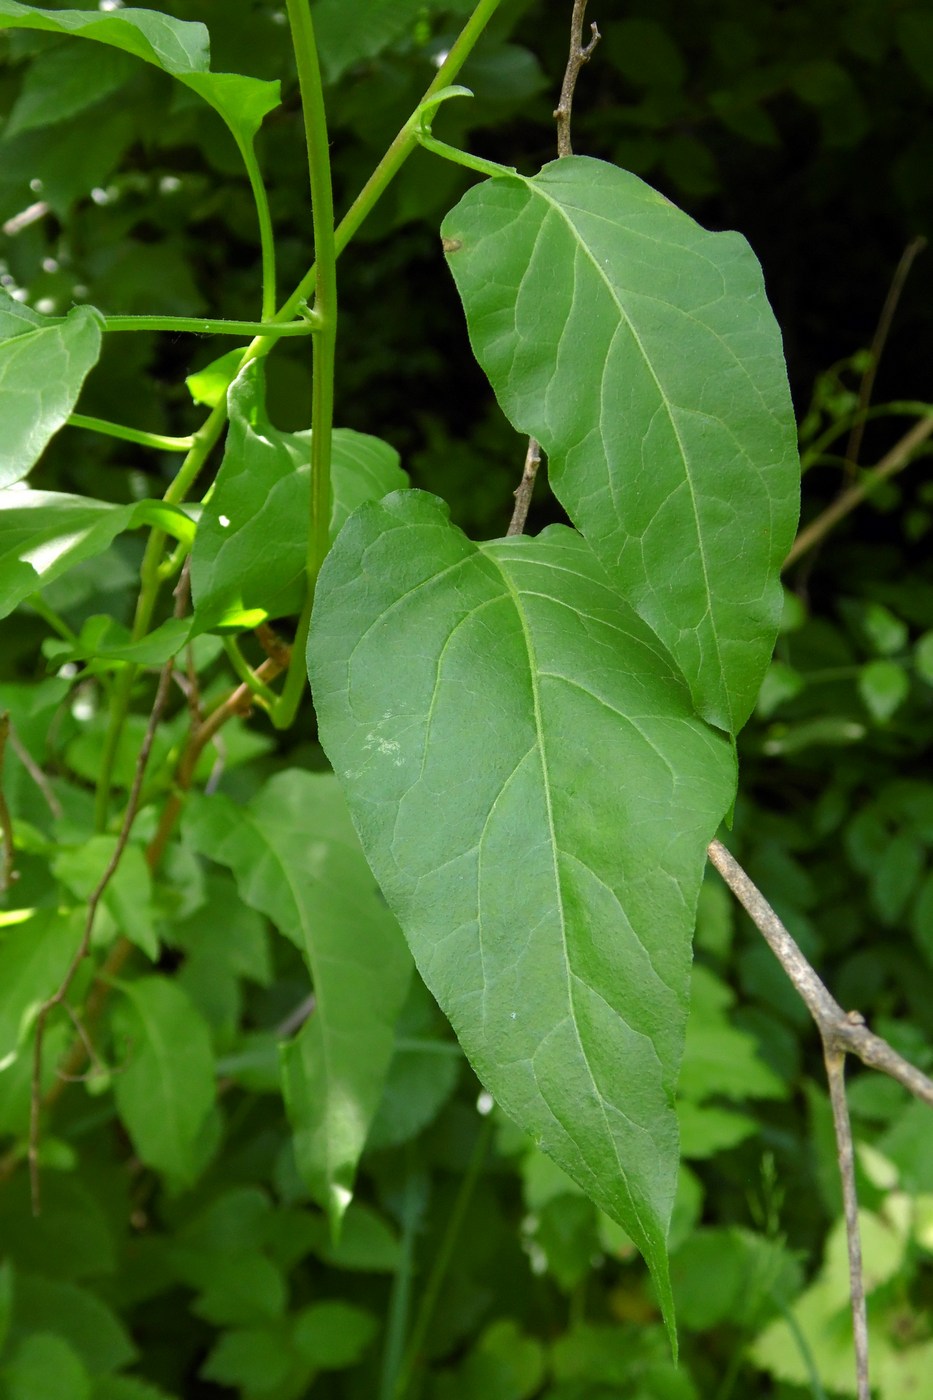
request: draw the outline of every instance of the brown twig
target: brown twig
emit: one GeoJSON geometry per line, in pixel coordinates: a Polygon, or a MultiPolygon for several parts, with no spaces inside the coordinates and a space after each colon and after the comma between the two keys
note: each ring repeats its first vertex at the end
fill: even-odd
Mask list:
{"type": "Polygon", "coordinates": [[[511,520],[506,533],[508,537],[523,534],[531,502],[536,477],[541,461],[540,445],[534,437],[529,437],[522,478],[519,486],[514,493],[515,503],[511,520]]]}
{"type": "Polygon", "coordinates": [[[39,1167],[39,1150],[43,1102],[41,1085],[43,1044],[46,1024],[52,1011],[64,1001],[80,966],[89,952],[96,914],[102,898],[118,867],[129,840],[138,809],[143,780],[159,723],[170,692],[173,663],[171,658],[161,672],[155,699],[137,762],[125,815],[112,855],[88,902],[82,937],[63,978],[55,992],[43,1002],[38,1011],[33,1051],[29,1144],[28,1154],[33,1215],[39,1215],[41,1210],[39,1167]]]}
{"type": "Polygon", "coordinates": [[[869,351],[869,361],[860,383],[856,417],[849,435],[845,456],[849,470],[853,472],[857,464],[866,422],[866,415],[871,399],[877,372],[897,306],[913,263],[919,253],[925,248],[927,240],[922,235],[912,239],[903,252],[891,281],[878,321],[869,351]]]}
{"type": "Polygon", "coordinates": [[[845,1088],[845,1052],[829,1048],[824,1038],[823,1045],[824,1059],[829,1087],[841,1179],[848,1254],[850,1293],[857,1381],[857,1400],[870,1400],[868,1335],[857,1194],[856,1190],[854,1152],[850,1120],[845,1088]]]}
{"type": "Polygon", "coordinates": [[[878,485],[896,474],[908,465],[914,453],[933,433],[933,415],[919,421],[898,441],[876,466],[865,473],[861,480],[847,489],[829,506],[798,534],[784,562],[784,569],[789,567],[814,546],[847,515],[866,499],[878,485]]]}
{"type": "Polygon", "coordinates": [[[14,864],[14,836],[12,818],[3,787],[3,773],[7,744],[10,734],[10,717],[8,712],[3,712],[0,716],[0,837],[3,847],[3,855],[0,864],[0,897],[6,894],[15,877],[14,864]]]}
{"type": "MultiPolygon", "coordinates": [[[[573,98],[580,70],[589,59],[601,38],[596,22],[591,24],[591,37],[588,44],[583,45],[582,34],[587,0],[574,0],[571,21],[571,35],[569,55],[562,83],[558,106],[553,113],[557,126],[558,158],[572,155],[571,128],[573,98]]],[[[514,493],[515,503],[511,520],[506,533],[508,537],[521,535],[524,530],[531,503],[535,482],[541,459],[541,448],[536,438],[529,437],[521,482],[514,493]]]]}
{"type": "Polygon", "coordinates": [[[590,41],[584,47],[582,35],[587,0],[574,0],[571,22],[571,38],[569,55],[563,81],[558,105],[553,114],[557,124],[558,156],[564,157],[572,154],[571,133],[572,106],[577,79],[581,68],[589,60],[601,37],[596,22],[590,25],[591,36],[590,41]]]}
{"type": "Polygon", "coordinates": [[[849,1260],[850,1284],[859,1400],[870,1400],[868,1374],[868,1344],[852,1140],[844,1084],[844,1062],[847,1052],[856,1055],[863,1063],[892,1077],[923,1102],[933,1106],[933,1081],[897,1053],[886,1041],[870,1032],[860,1012],[845,1012],[828,991],[780,919],[733,856],[717,839],[709,845],[708,857],[768,943],[813,1018],[821,1038],[829,1083],[842,1185],[849,1260]]]}
{"type": "Polygon", "coordinates": [[[54,819],[61,819],[63,810],[44,771],[35,761],[19,737],[11,720],[9,724],[9,744],[18,759],[44,798],[54,819]]]}

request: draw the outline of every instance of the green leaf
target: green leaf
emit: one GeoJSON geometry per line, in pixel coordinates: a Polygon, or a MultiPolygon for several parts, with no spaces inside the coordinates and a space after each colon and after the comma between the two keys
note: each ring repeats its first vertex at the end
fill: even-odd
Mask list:
{"type": "Polygon", "coordinates": [[[199,1372],[199,1376],[222,1385],[242,1387],[241,1393],[248,1395],[272,1391],[284,1381],[292,1364],[281,1328],[254,1327],[225,1332],[211,1351],[199,1372]]]}
{"type": "Polygon", "coordinates": [[[761,1059],[754,1038],[731,1024],[728,1012],[735,999],[730,989],[706,967],[695,964],[692,977],[690,1011],[687,1027],[684,1061],[679,1084],[679,1093],[696,1104],[716,1095],[735,1100],[749,1097],[782,1098],[788,1097],[789,1089],[761,1059]]]}
{"type": "Polygon", "coordinates": [[[186,1184],[193,1180],[200,1162],[197,1140],[215,1100],[214,1067],[208,1030],[192,1003],[177,985],[163,977],[150,976],[120,984],[125,996],[115,1010],[116,1032],[124,1039],[126,1059],[114,1081],[118,1109],[140,1159],[148,1166],[167,1173],[186,1184]]]}
{"type": "Polygon", "coordinates": [[[271,1320],[283,1316],[287,1301],[287,1288],[281,1272],[271,1260],[258,1252],[227,1256],[216,1263],[209,1283],[192,1308],[199,1315],[218,1325],[248,1325],[271,1320]]]}
{"type": "Polygon", "coordinates": [[[322,743],[344,786],[367,856],[405,932],[424,980],[444,1009],[477,1073],[504,1109],[631,1235],[648,1259],[667,1307],[665,1237],[676,1183],[677,1134],[672,1095],[683,1046],[693,922],[706,848],[731,800],[735,772],[728,743],[693,715],[687,690],[660,643],[620,597],[582,537],[556,526],[541,535],[474,546],[449,522],[443,502],[411,491],[363,507],[352,517],[329,555],[318,585],[308,651],[322,743]]]}
{"type": "Polygon", "coordinates": [[[182,21],[153,10],[128,8],[102,14],[80,10],[49,12],[7,0],[0,0],[0,29],[18,27],[48,31],[94,40],[138,57],[180,80],[214,107],[238,140],[249,144],[266,114],[280,103],[280,84],[237,74],[221,74],[209,72],[209,35],[203,24],[182,21]]]}
{"type": "Polygon", "coordinates": [[[45,1400],[90,1400],[91,1392],[90,1378],[79,1357],[64,1339],[51,1333],[35,1333],[25,1338],[6,1367],[4,1393],[6,1400],[37,1400],[41,1396],[45,1400]]]}
{"type": "Polygon", "coordinates": [[[918,675],[929,684],[933,685],[933,631],[928,631],[919,638],[914,649],[914,662],[918,675]]]}
{"type": "Polygon", "coordinates": [[[380,1099],[394,1045],[394,1026],[408,989],[411,963],[403,941],[367,867],[335,777],[292,770],[278,773],[244,809],[217,796],[192,804],[187,830],[196,849],[233,869],[242,899],[269,917],[304,953],[313,981],[316,1008],[297,1038],[283,1049],[286,1098],[294,1130],[299,1168],[315,1200],[326,1209],[335,1228],[351,1196],[357,1163],[380,1099]]]}
{"type": "MultiPolygon", "coordinates": [[[[159,945],[153,922],[151,875],[141,846],[129,843],[123,853],[119,865],[106,886],[101,903],[113,919],[113,926],[139,947],[154,961],[158,958],[159,945]]],[[[60,847],[53,862],[53,873],[79,900],[86,901],[99,883],[116,847],[118,837],[109,835],[91,836],[79,847],[60,847]]],[[[94,946],[110,941],[112,935],[100,937],[99,920],[94,929],[94,946]]]]}
{"type": "Polygon", "coordinates": [[[436,1394],[438,1400],[528,1400],[540,1391],[545,1369],[544,1351],[540,1342],[524,1334],[515,1322],[509,1319],[501,1319],[488,1327],[456,1373],[443,1373],[436,1394]]]}
{"type": "Polygon", "coordinates": [[[13,1301],[13,1272],[10,1260],[6,1259],[0,1262],[0,1354],[2,1354],[8,1333],[10,1324],[13,1301]]]}
{"type": "MultiPolygon", "coordinates": [[[[99,314],[90,307],[76,307],[61,321],[54,323],[44,320],[31,323],[8,310],[0,321],[5,337],[0,342],[0,418],[4,424],[0,444],[0,490],[22,479],[40,457],[50,439],[62,427],[77,402],[86,375],[96,363],[101,350],[101,327],[99,314]]],[[[12,301],[6,292],[1,293],[0,302],[12,301]]]]}
{"type": "Polygon", "coordinates": [[[22,88],[3,130],[4,140],[20,132],[56,125],[93,106],[125,84],[134,73],[135,67],[130,58],[116,50],[103,51],[69,45],[60,45],[38,55],[27,69],[22,88]]]}
{"type": "MultiPolygon", "coordinates": [[[[310,433],[284,433],[271,426],[265,413],[261,365],[250,365],[229,389],[230,424],[224,457],[211,498],[202,515],[192,555],[191,577],[197,627],[203,631],[257,611],[273,617],[300,611],[307,565],[307,537],[310,502],[310,433]]],[[[332,537],[356,506],[407,484],[408,478],[399,466],[397,452],[379,439],[340,428],[333,435],[332,482],[333,486],[332,537]]]]}
{"type": "Polygon", "coordinates": [[[318,46],[327,81],[336,82],[348,68],[361,61],[374,58],[407,31],[411,32],[425,8],[422,0],[367,0],[363,23],[348,23],[345,0],[316,0],[312,12],[318,46]]]}
{"type": "Polygon", "coordinates": [[[293,1343],[302,1358],[316,1369],[323,1370],[343,1369],[356,1363],[375,1335],[377,1328],[375,1317],[357,1306],[337,1301],[325,1301],[310,1305],[296,1316],[293,1329],[293,1343]]]}
{"type": "Polygon", "coordinates": [[[131,1363],[136,1358],[136,1350],[122,1323],[105,1303],[93,1293],[74,1284],[32,1274],[17,1273],[13,1325],[16,1333],[49,1332],[63,1338],[78,1356],[88,1371],[95,1375],[117,1370],[131,1363]]]}
{"type": "Polygon", "coordinates": [[[505,176],[473,187],[443,222],[445,250],[465,308],[473,348],[513,426],[536,437],[547,451],[552,487],[627,599],[667,646],[685,675],[699,713],[729,731],[740,728],[754,705],[781,616],[780,568],[794,535],[798,505],[796,431],[777,327],[765,297],[760,270],[744,239],[734,233],[708,233],[633,175],[596,160],[576,156],[549,164],[533,179],[505,176]]]}
{"type": "Polygon", "coordinates": [[[97,1379],[93,1387],[91,1400],[174,1400],[167,1392],[148,1382],[129,1376],[110,1376],[97,1379]]]}
{"type": "Polygon", "coordinates": [[[120,532],[144,525],[152,525],[189,544],[194,539],[195,525],[183,510],[161,501],[147,501],[121,506],[80,496],[16,488],[0,495],[0,618],[10,613],[20,602],[79,563],[105,551],[120,532]]]}
{"type": "Polygon", "coordinates": [[[0,985],[4,989],[0,1001],[0,1070],[9,1065],[16,1056],[40,1006],[59,986],[80,943],[83,923],[80,913],[63,916],[53,910],[41,910],[24,922],[0,928],[0,985]]]}
{"type": "Polygon", "coordinates": [[[905,668],[892,660],[877,660],[868,663],[860,669],[857,685],[860,697],[873,718],[880,723],[886,723],[900,707],[909,694],[910,684],[905,668]]]}

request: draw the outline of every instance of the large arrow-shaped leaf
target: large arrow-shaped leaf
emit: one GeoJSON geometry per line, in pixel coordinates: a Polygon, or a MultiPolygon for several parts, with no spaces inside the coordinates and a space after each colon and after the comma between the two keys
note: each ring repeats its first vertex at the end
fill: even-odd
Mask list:
{"type": "Polygon", "coordinates": [[[540,536],[476,546],[450,523],[443,503],[420,492],[399,492],[355,512],[338,538],[319,578],[308,658],[323,744],[344,786],[367,856],[405,932],[423,977],[449,1017],[469,1058],[498,1101],[634,1238],[652,1266],[665,1307],[670,1303],[665,1247],[678,1155],[673,1089],[683,1045],[694,912],[708,843],[731,800],[734,775],[729,743],[693,714],[687,690],[662,645],[617,593],[585,540],[561,526],[540,536]]]}
{"type": "Polygon", "coordinates": [[[736,731],[750,714],[772,648],[782,604],[778,575],[796,526],[799,476],[793,416],[778,330],[764,293],[760,269],[744,238],[734,233],[709,233],[634,176],[597,160],[576,157],[549,164],[535,178],[501,177],[472,188],[444,222],[445,249],[465,307],[473,348],[511,422],[546,447],[553,489],[634,607],[675,655],[701,714],[728,730],[736,731]]]}

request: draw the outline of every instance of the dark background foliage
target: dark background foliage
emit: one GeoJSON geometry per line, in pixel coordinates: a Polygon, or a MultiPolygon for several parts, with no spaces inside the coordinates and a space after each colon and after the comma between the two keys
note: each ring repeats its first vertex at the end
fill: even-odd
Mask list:
{"type": "MultiPolygon", "coordinates": [[[[141,1376],[183,1397],[304,1394],[262,1385],[273,1326],[243,1310],[253,1334],[245,1361],[217,1348],[242,1315],[214,1297],[191,1256],[200,1249],[232,1292],[286,1279],[296,1309],[322,1298],[346,1300],[382,1324],[397,1303],[400,1251],[414,1250],[422,1290],[460,1199],[467,1201],[425,1341],[432,1368],[423,1393],[438,1400],[602,1400],[811,1394],[749,1350],[757,1334],[821,1270],[826,1236],[840,1214],[828,1110],[813,1033],[767,951],[712,881],[704,893],[698,941],[700,1017],[685,1071],[685,1183],[674,1261],[684,1338],[682,1371],[671,1370],[642,1268],[594,1210],[498,1120],[479,1181],[463,1195],[478,1129],[475,1080],[454,1058],[432,1075],[396,1074],[394,1103],[364,1162],[360,1223],[335,1253],[294,1174],[273,1077],[231,1073],[222,1141],[195,1187],[179,1193],[131,1165],[113,1116],[78,1089],[61,1098],[54,1138],[80,1145],[81,1172],[50,1174],[46,1221],[27,1241],[20,1224],[27,1188],[18,1175],[0,1191],[0,1239],[16,1263],[82,1283],[133,1331],[141,1376]],[[247,1254],[256,1271],[240,1286],[230,1259],[247,1254]]],[[[574,148],[633,169],[710,228],[739,228],[757,251],[786,344],[790,381],[808,443],[854,408],[863,361],[899,260],[913,239],[933,232],[933,15],[926,3],[590,0],[604,40],[581,77],[574,119],[574,148]]],[[[933,785],[929,765],[933,720],[933,489],[922,459],[879,491],[790,573],[786,623],[756,717],[741,739],[743,786],[735,821],[736,850],[843,1004],[856,1006],[923,1068],[933,1061],[933,785]]],[[[160,73],[23,30],[1,37],[0,281],[44,312],[85,301],[108,311],[258,316],[258,244],[253,207],[232,144],[212,112],[160,73]],[[98,100],[70,107],[80,64],[95,68],[98,100]],[[28,124],[41,99],[58,104],[53,120],[28,124]]],[[[459,306],[439,251],[438,222],[473,177],[417,153],[342,262],[337,422],[392,441],[416,482],[447,496],[461,525],[482,537],[503,532],[524,454],[471,357],[459,306]]],[[[419,97],[469,5],[400,3],[386,43],[356,44],[357,8],[320,0],[338,214],[344,210],[419,97]]],[[[529,172],[554,155],[553,107],[566,56],[569,3],[507,0],[462,78],[477,97],[448,105],[435,122],[438,136],[529,172]]],[[[281,8],[264,0],[173,0],[165,10],[210,25],[214,68],[284,80],[285,105],[268,119],[258,144],[278,232],[282,289],[293,286],[309,262],[310,222],[299,107],[281,8]]],[[[112,338],[83,395],[81,410],[168,434],[192,432],[199,420],[182,380],[220,352],[213,339],[141,335],[112,338]]],[[[862,1199],[883,1218],[895,1189],[933,1201],[930,1124],[896,1087],[859,1072],[851,1080],[857,1138],[881,1156],[861,1158],[862,1199]]],[[[915,1232],[870,1300],[890,1361],[884,1400],[905,1396],[930,1332],[930,1233],[915,1232]]],[[[169,477],[147,450],[66,433],[53,442],[32,484],[122,501],[160,493],[169,477]]],[[[933,259],[927,251],[911,269],[876,376],[874,403],[927,398],[933,352],[933,259]]],[[[227,1055],[285,1017],[302,996],[302,969],[279,951],[273,975],[234,977],[227,1055]]],[[[53,603],[75,625],[93,611],[129,618],[140,545],[132,538],[57,591],[53,603]]],[[[307,426],[310,386],[304,347],[293,341],[270,359],[270,416],[286,430],[307,426]]],[[[228,776],[226,791],[245,798],[274,767],[319,762],[310,707],[302,725],[274,743],[257,719],[264,754],[228,776]]],[[[3,625],[2,684],[33,684],[46,674],[41,620],[26,608],[3,625]]],[[[315,1382],[315,1396],[375,1396],[381,1344],[363,1342],[315,1382]]],[[[845,432],[804,475],[804,520],[813,518],[858,471],[841,459],[845,432]]],[[[885,413],[867,425],[859,460],[870,466],[895,443],[912,419],[885,413]]],[[[162,966],[209,999],[183,920],[162,966]]],[[[416,996],[410,1023],[444,1036],[434,1009],[416,996]]],[[[557,516],[541,483],[531,528],[557,516]]],[[[95,1400],[143,1400],[153,1392],[94,1389],[95,1400]]]]}

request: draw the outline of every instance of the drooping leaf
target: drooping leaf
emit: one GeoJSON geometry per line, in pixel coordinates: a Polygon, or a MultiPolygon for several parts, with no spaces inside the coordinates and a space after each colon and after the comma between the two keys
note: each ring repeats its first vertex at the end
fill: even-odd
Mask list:
{"type": "Polygon", "coordinates": [[[683,1045],[693,920],[708,842],[730,802],[735,773],[727,743],[693,715],[688,694],[667,652],[618,594],[585,540],[561,526],[540,536],[475,546],[450,524],[442,502],[421,493],[397,493],[354,514],[332,550],[318,584],[308,659],[323,744],[344,786],[367,856],[408,938],[421,974],[449,1018],[476,1071],[501,1105],[639,1243],[668,1305],[665,1238],[676,1183],[677,1135],[672,1096],[683,1045]]]}
{"type": "MultiPolygon", "coordinates": [[[[223,460],[209,504],[205,506],[192,555],[192,591],[196,609],[196,627],[202,629],[259,615],[279,616],[300,610],[306,570],[310,480],[310,433],[284,433],[270,425],[265,413],[261,366],[253,364],[240,375],[229,390],[230,426],[223,460]]],[[[365,500],[377,498],[407,484],[407,475],[398,465],[398,454],[381,439],[339,428],[333,434],[332,482],[333,486],[332,535],[336,535],[347,516],[365,500]]]]}
{"type": "Polygon", "coordinates": [[[125,1060],[114,1080],[118,1109],[138,1155],[146,1165],[165,1172],[182,1182],[192,1181],[199,1163],[198,1138],[215,1098],[214,1063],[207,1026],[181,988],[164,977],[148,976],[120,985],[125,995],[115,1009],[115,1023],[124,1045],[125,1060]]]}
{"type": "Polygon", "coordinates": [[[101,344],[100,316],[89,307],[74,308],[63,321],[54,323],[42,317],[26,316],[5,291],[0,296],[0,412],[3,429],[0,439],[0,490],[22,479],[36,462],[53,435],[61,428],[76,404],[84,379],[99,357],[101,344]]]}
{"type": "Polygon", "coordinates": [[[249,144],[267,114],[279,104],[279,84],[242,75],[212,73],[209,68],[209,34],[201,23],[183,21],[150,9],[123,8],[105,13],[75,10],[46,11],[9,0],[0,0],[0,28],[24,28],[48,31],[93,40],[136,56],[180,80],[214,107],[238,140],[249,144]]]}
{"type": "Polygon", "coordinates": [[[161,501],[149,501],[119,505],[61,493],[16,489],[0,494],[0,618],[11,612],[20,602],[76,564],[104,552],[120,532],[143,525],[153,525],[188,544],[194,539],[195,525],[182,509],[161,501]]]}
{"type": "Polygon", "coordinates": [[[394,1045],[394,1025],[407,991],[411,966],[404,942],[370,875],[334,775],[289,771],[277,774],[244,809],[216,796],[193,805],[187,830],[197,849],[233,870],[242,898],[269,917],[304,953],[311,973],[316,1007],[298,1037],[284,1049],[285,1087],[300,1171],[313,1195],[337,1224],[351,1196],[357,1163],[381,1096],[394,1045]]]}
{"type": "Polygon", "coordinates": [[[687,679],[697,710],[712,722],[734,732],[752,710],[782,613],[778,573],[794,534],[799,480],[795,426],[777,327],[765,297],[760,269],[743,238],[733,233],[709,233],[634,176],[600,161],[575,156],[552,163],[533,178],[501,177],[472,188],[443,222],[444,247],[465,308],[473,348],[511,422],[546,448],[554,490],[625,596],[671,651],[687,679]]]}

